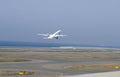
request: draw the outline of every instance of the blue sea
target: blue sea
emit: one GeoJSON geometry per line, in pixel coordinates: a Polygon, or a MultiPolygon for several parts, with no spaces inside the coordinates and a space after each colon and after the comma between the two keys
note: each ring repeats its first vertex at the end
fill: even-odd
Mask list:
{"type": "Polygon", "coordinates": [[[0,47],[95,47],[108,48],[120,48],[120,46],[107,46],[93,45],[87,45],[73,44],[68,44],[54,43],[47,43],[33,42],[18,42],[4,41],[0,41],[0,47]]]}

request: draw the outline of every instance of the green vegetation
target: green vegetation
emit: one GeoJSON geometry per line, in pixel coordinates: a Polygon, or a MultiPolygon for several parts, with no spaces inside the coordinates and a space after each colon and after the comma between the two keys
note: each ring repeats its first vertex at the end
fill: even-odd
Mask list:
{"type": "Polygon", "coordinates": [[[18,59],[10,58],[12,59],[8,58],[0,58],[0,62],[20,62],[31,61],[31,60],[19,59],[18,59]]]}

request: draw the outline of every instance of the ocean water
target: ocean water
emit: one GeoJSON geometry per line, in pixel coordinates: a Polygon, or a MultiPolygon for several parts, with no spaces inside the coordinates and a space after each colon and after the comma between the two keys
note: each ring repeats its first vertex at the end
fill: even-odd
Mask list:
{"type": "Polygon", "coordinates": [[[0,41],[0,47],[94,47],[107,48],[120,48],[120,46],[106,46],[92,45],[86,45],[72,44],[67,44],[53,43],[45,43],[31,42],[14,42],[4,41],[0,41]]]}

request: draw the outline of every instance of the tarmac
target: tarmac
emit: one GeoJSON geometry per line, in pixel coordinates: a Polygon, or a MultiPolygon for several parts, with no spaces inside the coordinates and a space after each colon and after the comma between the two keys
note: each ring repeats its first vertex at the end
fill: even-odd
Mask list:
{"type": "MultiPolygon", "coordinates": [[[[79,77],[84,76],[93,75],[90,73],[96,73],[95,75],[100,73],[101,75],[103,72],[120,71],[119,67],[120,63],[120,49],[98,48],[8,48],[4,47],[6,48],[0,48],[0,59],[22,59],[29,60],[31,61],[15,62],[0,62],[0,77],[65,77],[63,76],[71,77],[75,76],[79,77]],[[32,72],[35,73],[31,75],[27,75],[20,71],[28,72],[32,72]],[[85,67],[80,67],[78,68],[74,67],[74,65],[85,65],[85,67]],[[96,67],[101,65],[105,65],[100,68],[96,67]],[[12,74],[10,75],[2,75],[4,74],[12,74]],[[73,68],[65,68],[68,67],[70,66],[73,68]],[[118,66],[118,68],[113,66],[118,66]],[[105,67],[107,68],[102,68],[105,67]],[[110,65],[110,69],[109,67],[110,65]],[[112,69],[111,67],[112,65],[112,69]],[[13,75],[14,74],[16,75],[13,75]]],[[[116,73],[115,73],[115,74],[119,75],[116,73]]],[[[98,75],[97,77],[99,77],[98,75]]],[[[106,77],[108,77],[107,75],[106,77]]],[[[118,75],[117,77],[119,77],[118,75]]],[[[114,75],[114,72],[113,73],[114,75]]]]}
{"type": "Polygon", "coordinates": [[[59,76],[62,77],[120,77],[120,71],[116,71],[114,72],[110,72],[98,73],[88,74],[82,75],[78,75],[66,76],[59,76]]]}

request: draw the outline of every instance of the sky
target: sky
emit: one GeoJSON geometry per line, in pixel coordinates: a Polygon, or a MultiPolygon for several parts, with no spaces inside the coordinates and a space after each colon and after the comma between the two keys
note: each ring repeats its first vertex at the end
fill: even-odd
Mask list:
{"type": "Polygon", "coordinates": [[[0,0],[0,41],[15,41],[34,42],[43,42],[62,43],[83,44],[96,45],[105,45],[120,46],[120,0],[0,0]],[[61,37],[60,39],[56,40],[55,39],[51,40],[46,40],[39,36],[37,36],[37,33],[53,33],[59,29],[62,30],[62,34],[68,35],[65,37],[61,37]]]}

